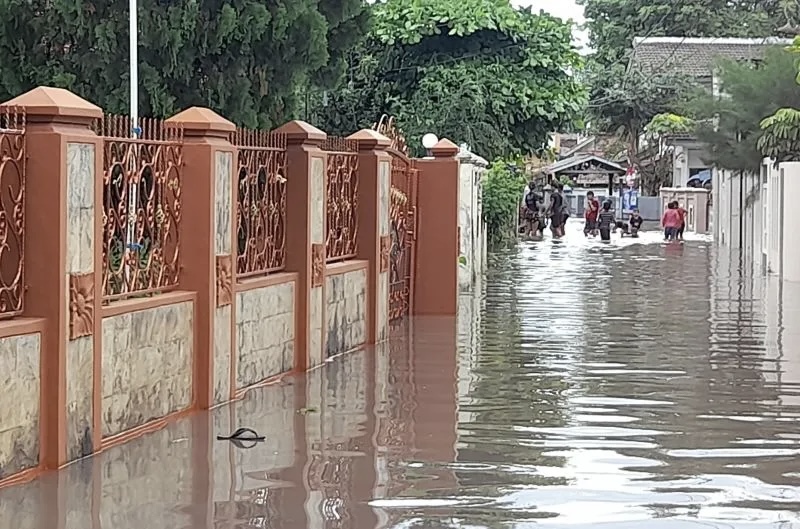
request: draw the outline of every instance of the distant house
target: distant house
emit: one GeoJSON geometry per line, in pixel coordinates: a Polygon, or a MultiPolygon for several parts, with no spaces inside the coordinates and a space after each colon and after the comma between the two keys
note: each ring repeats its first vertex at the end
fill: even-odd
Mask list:
{"type": "MultiPolygon", "coordinates": [[[[719,77],[714,67],[719,59],[757,62],[763,59],[765,50],[773,46],[791,44],[790,40],[773,37],[757,39],[725,38],[647,37],[636,37],[634,41],[632,54],[628,68],[650,75],[669,72],[686,74],[694,78],[699,85],[711,90],[714,95],[719,95],[719,77]]],[[[702,185],[707,182],[707,176],[711,169],[705,161],[706,156],[703,145],[693,136],[688,134],[666,138],[673,158],[673,187],[683,187],[689,184],[702,185]]]]}
{"type": "Polygon", "coordinates": [[[593,154],[576,154],[558,161],[544,169],[544,173],[548,176],[551,181],[561,181],[567,178],[573,183],[573,187],[583,188],[591,190],[595,189],[606,190],[610,193],[619,186],[626,171],[624,167],[612,161],[593,154]]]}
{"type": "Polygon", "coordinates": [[[625,161],[624,148],[620,148],[620,139],[614,135],[608,134],[589,135],[569,134],[556,133],[554,136],[554,149],[559,160],[568,158],[579,155],[594,155],[609,159],[613,161],[621,163],[625,161]]]}

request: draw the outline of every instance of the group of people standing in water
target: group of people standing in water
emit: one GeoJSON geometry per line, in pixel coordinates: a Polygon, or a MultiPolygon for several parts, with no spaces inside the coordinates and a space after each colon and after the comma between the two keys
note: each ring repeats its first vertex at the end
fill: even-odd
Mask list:
{"type": "Polygon", "coordinates": [[[620,229],[622,235],[629,235],[633,237],[638,237],[638,233],[643,223],[643,219],[640,215],[638,210],[633,210],[631,213],[627,223],[617,219],[614,212],[611,208],[612,204],[610,200],[603,201],[602,207],[592,191],[589,191],[586,196],[584,235],[595,237],[599,234],[602,241],[610,241],[611,235],[616,229],[620,229]]]}
{"type": "Polygon", "coordinates": [[[682,240],[686,224],[686,218],[687,212],[678,201],[672,201],[667,205],[667,209],[664,213],[662,219],[662,225],[664,229],[664,239],[667,241],[682,240]]]}
{"type": "Polygon", "coordinates": [[[551,188],[548,205],[545,205],[545,197],[537,192],[535,184],[531,181],[526,192],[524,203],[525,235],[530,238],[543,237],[544,229],[549,225],[551,231],[554,238],[560,238],[564,236],[564,227],[569,217],[569,210],[563,195],[563,185],[557,184],[551,188]]]}
{"type": "MultiPolygon", "coordinates": [[[[545,206],[545,198],[538,193],[534,183],[530,183],[526,192],[524,203],[525,235],[530,238],[541,238],[548,223],[554,239],[560,239],[565,235],[564,228],[570,213],[563,194],[563,185],[558,183],[552,186],[549,197],[549,203],[545,206]]],[[[593,192],[589,191],[586,196],[584,235],[588,237],[595,237],[600,236],[601,241],[610,241],[612,233],[617,229],[621,229],[623,235],[638,237],[638,233],[643,223],[643,219],[635,209],[626,223],[616,219],[615,214],[611,207],[611,201],[607,200],[601,205],[593,192]]]]}

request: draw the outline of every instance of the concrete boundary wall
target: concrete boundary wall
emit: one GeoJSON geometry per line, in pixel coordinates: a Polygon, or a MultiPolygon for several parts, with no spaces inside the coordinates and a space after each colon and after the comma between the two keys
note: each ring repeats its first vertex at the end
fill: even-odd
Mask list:
{"type": "MultiPolygon", "coordinates": [[[[128,129],[110,133],[109,122],[131,125],[129,118],[110,118],[99,107],[62,88],[39,87],[1,105],[0,114],[16,109],[28,119],[15,130],[0,128],[0,134],[11,135],[19,148],[13,158],[4,153],[0,183],[16,182],[15,204],[0,203],[0,212],[14,221],[16,253],[0,252],[0,322],[0,422],[0,487],[20,482],[163,427],[184,413],[208,409],[241,397],[250,388],[318,366],[328,358],[390,339],[389,296],[390,269],[389,194],[392,140],[369,128],[329,142],[326,133],[307,123],[293,120],[274,131],[243,131],[208,108],[193,107],[164,120],[143,120],[134,139],[128,129]],[[332,259],[328,248],[346,239],[349,251],[332,259]],[[258,159],[245,164],[245,150],[258,159]]],[[[409,314],[433,312],[455,316],[457,304],[458,210],[443,207],[438,197],[458,198],[459,150],[444,138],[428,160],[415,160],[421,193],[438,198],[420,201],[414,220],[414,288],[420,288],[409,314]]]]}

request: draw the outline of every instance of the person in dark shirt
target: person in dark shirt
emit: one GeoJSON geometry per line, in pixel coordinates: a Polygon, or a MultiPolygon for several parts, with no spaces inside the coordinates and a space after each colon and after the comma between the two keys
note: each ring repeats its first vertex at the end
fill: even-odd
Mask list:
{"type": "Polygon", "coordinates": [[[631,215],[628,222],[630,230],[631,237],[638,237],[638,233],[643,223],[643,219],[640,215],[638,209],[634,209],[631,215]]]}
{"type": "Polygon", "coordinates": [[[530,183],[525,199],[525,210],[526,232],[526,236],[530,238],[536,237],[541,230],[540,225],[539,206],[541,198],[536,191],[534,183],[530,183]]]}
{"type": "Polygon", "coordinates": [[[563,189],[563,185],[556,183],[550,196],[550,205],[548,210],[550,221],[550,227],[554,238],[559,238],[564,236],[564,225],[567,219],[566,211],[566,207],[564,203],[564,198],[561,193],[563,189]]]}
{"type": "Polygon", "coordinates": [[[611,202],[606,200],[603,204],[602,209],[598,217],[598,225],[600,236],[602,241],[610,241],[612,228],[616,227],[616,221],[614,213],[611,210],[611,202]]]}

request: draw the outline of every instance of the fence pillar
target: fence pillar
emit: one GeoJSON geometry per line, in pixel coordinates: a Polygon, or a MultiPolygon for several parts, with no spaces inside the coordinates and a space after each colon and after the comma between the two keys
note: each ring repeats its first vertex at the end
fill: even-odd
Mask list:
{"type": "Polygon", "coordinates": [[[39,87],[7,102],[4,106],[24,108],[27,115],[27,170],[25,216],[25,316],[45,319],[45,325],[40,344],[40,464],[45,468],[54,468],[98,450],[101,432],[99,427],[101,390],[99,372],[101,323],[99,315],[102,296],[102,232],[101,228],[102,208],[102,141],[91,129],[92,122],[104,115],[100,108],[63,89],[47,87],[39,87]]]}
{"type": "Polygon", "coordinates": [[[459,219],[459,162],[456,157],[460,149],[450,140],[442,139],[431,149],[433,157],[415,160],[416,166],[419,170],[417,214],[416,271],[413,313],[421,315],[453,315],[457,314],[459,239],[458,229],[459,219]]]}
{"type": "Polygon", "coordinates": [[[325,178],[326,154],[320,147],[327,137],[324,132],[303,121],[295,120],[282,125],[276,132],[285,134],[287,139],[287,181],[286,185],[287,207],[286,230],[286,271],[298,273],[295,310],[296,317],[295,334],[295,369],[301,371],[321,364],[324,359],[324,278],[326,261],[325,242],[325,203],[326,191],[325,178]]]}
{"type": "Polygon", "coordinates": [[[391,246],[391,238],[389,230],[389,208],[391,177],[391,157],[386,150],[392,144],[390,139],[372,129],[364,129],[346,138],[357,142],[359,153],[358,255],[358,259],[369,260],[367,280],[367,323],[366,344],[373,344],[388,339],[389,307],[389,253],[391,246]]]}
{"type": "Polygon", "coordinates": [[[179,282],[183,290],[195,291],[197,295],[194,316],[195,334],[193,372],[193,401],[195,406],[206,409],[231,399],[233,394],[232,374],[234,310],[232,277],[236,251],[233,247],[234,213],[233,191],[234,187],[233,163],[235,150],[230,141],[230,134],[236,130],[234,124],[207,108],[191,107],[166,120],[167,124],[184,128],[183,161],[187,177],[181,190],[182,200],[180,235],[182,255],[179,282]]]}

